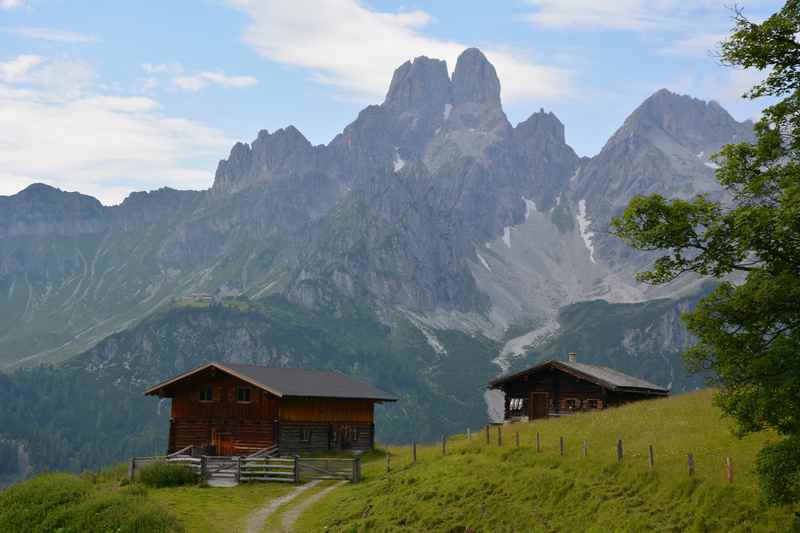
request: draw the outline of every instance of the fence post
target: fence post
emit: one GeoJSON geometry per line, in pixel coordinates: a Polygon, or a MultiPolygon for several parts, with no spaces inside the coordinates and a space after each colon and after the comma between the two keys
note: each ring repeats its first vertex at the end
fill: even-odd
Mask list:
{"type": "Polygon", "coordinates": [[[356,472],[355,482],[360,482],[361,480],[361,458],[362,457],[358,456],[355,458],[356,472]]]}
{"type": "Polygon", "coordinates": [[[300,483],[300,477],[299,458],[296,454],[294,457],[294,483],[297,483],[296,484],[300,483]]]}
{"type": "Polygon", "coordinates": [[[695,465],[694,458],[692,453],[690,453],[689,452],[687,461],[688,463],[688,470],[689,476],[694,476],[695,472],[695,465]]]}
{"type": "Polygon", "coordinates": [[[414,464],[417,460],[417,445],[415,440],[413,441],[412,442],[412,462],[414,462],[414,464]]]}
{"type": "Polygon", "coordinates": [[[621,439],[618,439],[616,448],[617,458],[618,463],[622,463],[623,459],[623,444],[621,439]]]}
{"type": "Polygon", "coordinates": [[[649,469],[652,470],[654,469],[654,452],[653,445],[649,445],[648,448],[648,461],[649,469]]]}
{"type": "Polygon", "coordinates": [[[487,424],[485,428],[485,432],[486,442],[487,445],[490,444],[490,434],[489,425],[487,424]]]}
{"type": "Polygon", "coordinates": [[[502,426],[498,426],[498,446],[502,446],[502,426]]]}
{"type": "Polygon", "coordinates": [[[390,471],[390,452],[387,451],[386,454],[385,458],[386,464],[386,472],[389,473],[390,471]]]}
{"type": "Polygon", "coordinates": [[[519,447],[520,445],[520,438],[518,430],[515,435],[516,447],[519,447]]]}
{"type": "Polygon", "coordinates": [[[466,435],[467,433],[467,439],[470,440],[472,439],[471,431],[470,428],[467,428],[466,435]]]}
{"type": "Polygon", "coordinates": [[[200,481],[202,482],[206,480],[207,474],[207,456],[204,455],[200,457],[200,481]]]}
{"type": "Polygon", "coordinates": [[[236,478],[236,484],[240,483],[241,479],[242,459],[241,455],[237,457],[236,478]]]}
{"type": "Polygon", "coordinates": [[[441,445],[442,447],[442,455],[446,455],[446,435],[443,434],[442,437],[441,445]]]}
{"type": "Polygon", "coordinates": [[[537,452],[541,452],[541,443],[540,432],[537,432],[536,435],[536,448],[537,452]]]}
{"type": "Polygon", "coordinates": [[[130,481],[133,481],[135,473],[135,464],[136,460],[135,457],[131,457],[128,468],[128,476],[130,481]]]}
{"type": "Polygon", "coordinates": [[[588,455],[588,444],[587,440],[583,440],[582,447],[582,452],[584,457],[587,457],[588,455]]]}
{"type": "Polygon", "coordinates": [[[560,439],[560,454],[563,458],[565,451],[565,441],[563,436],[561,436],[560,439]]]}
{"type": "Polygon", "coordinates": [[[728,482],[732,483],[733,481],[733,466],[732,459],[729,455],[726,459],[726,464],[725,462],[726,470],[726,477],[728,482]]]}

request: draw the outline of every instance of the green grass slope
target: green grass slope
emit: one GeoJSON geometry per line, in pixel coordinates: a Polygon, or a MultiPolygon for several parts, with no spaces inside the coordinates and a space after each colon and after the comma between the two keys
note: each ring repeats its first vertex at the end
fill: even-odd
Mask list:
{"type": "Polygon", "coordinates": [[[390,448],[391,472],[387,474],[384,460],[370,461],[364,466],[364,482],[342,488],[313,506],[300,519],[297,531],[371,532],[404,531],[480,532],[561,531],[790,531],[797,527],[795,515],[799,508],[767,506],[760,497],[753,469],[757,450],[775,435],[761,434],[739,440],[732,435],[728,424],[712,404],[712,392],[704,391],[595,413],[503,427],[503,447],[497,444],[497,428],[491,428],[491,444],[486,444],[484,431],[474,432],[470,441],[463,435],[449,438],[447,454],[443,457],[440,444],[418,448],[418,462],[412,465],[409,447],[390,448]],[[725,480],[724,459],[730,455],[734,464],[734,482],[725,480]],[[624,463],[616,464],[616,439],[623,439],[624,463]],[[695,454],[696,475],[688,477],[687,453],[695,454]],[[655,470],[648,469],[647,450],[652,443],[655,451],[655,470]],[[559,437],[565,437],[565,455],[560,457],[559,437]],[[542,452],[536,452],[536,432],[541,434],[542,452]],[[581,448],[584,439],[588,444],[588,455],[584,457],[581,448]],[[515,446],[518,431],[521,447],[515,446]]]}

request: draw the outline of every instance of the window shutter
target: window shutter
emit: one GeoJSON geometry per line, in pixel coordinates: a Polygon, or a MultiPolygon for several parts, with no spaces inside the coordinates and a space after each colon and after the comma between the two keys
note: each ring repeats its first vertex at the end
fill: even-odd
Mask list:
{"type": "Polygon", "coordinates": [[[215,386],[213,390],[213,400],[217,402],[222,401],[223,395],[223,388],[220,386],[215,386]]]}
{"type": "Polygon", "coordinates": [[[233,404],[236,400],[236,388],[231,386],[228,390],[228,402],[233,404]]]}

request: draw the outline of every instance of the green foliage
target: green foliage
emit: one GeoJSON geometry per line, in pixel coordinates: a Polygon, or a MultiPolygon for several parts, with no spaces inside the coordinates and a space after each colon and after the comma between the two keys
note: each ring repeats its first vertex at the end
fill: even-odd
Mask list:
{"type": "Polygon", "coordinates": [[[418,448],[418,462],[412,465],[409,447],[391,447],[391,472],[386,474],[384,461],[379,457],[363,464],[364,482],[341,487],[304,512],[295,530],[301,532],[499,531],[726,531],[750,532],[790,530],[797,505],[767,506],[758,495],[757,477],[751,472],[759,450],[774,434],[763,433],[739,439],[732,435],[712,402],[711,390],[660,400],[647,401],[593,413],[503,426],[504,446],[496,445],[496,427],[491,430],[492,443],[486,446],[483,430],[473,432],[472,441],[459,434],[449,437],[447,455],[442,457],[439,443],[418,448]],[[725,480],[723,462],[728,455],[733,458],[737,474],[732,485],[725,480]],[[616,464],[615,443],[621,437],[625,452],[623,465],[616,464]],[[692,478],[687,474],[687,452],[695,456],[696,474],[692,478]],[[655,470],[648,470],[647,446],[655,445],[655,470]],[[535,451],[536,433],[541,434],[542,452],[535,451]],[[559,440],[565,438],[565,457],[559,456],[559,440]],[[584,440],[588,442],[588,456],[584,457],[581,447],[584,440]],[[520,433],[520,448],[515,447],[515,432],[520,433]]]}
{"type": "Polygon", "coordinates": [[[109,486],[96,487],[89,481],[69,474],[47,474],[13,486],[0,494],[0,531],[11,533],[30,533],[59,531],[67,533],[111,531],[137,533],[183,531],[176,520],[139,490],[110,490],[109,486]]]}
{"type": "MultiPolygon", "coordinates": [[[[700,197],[690,200],[667,200],[657,195],[633,198],[623,215],[612,222],[613,231],[636,249],[667,252],[639,279],[652,283],[666,283],[687,272],[719,278],[737,274],[736,283],[726,280],[685,317],[688,328],[700,341],[685,355],[692,369],[712,369],[721,388],[718,403],[726,414],[735,417],[740,435],[770,427],[788,435],[800,436],[800,151],[800,54],[796,36],[800,30],[800,0],[789,0],[780,11],[758,25],[748,20],[736,10],[736,30],[721,46],[722,60],[732,66],[768,70],[767,79],[750,90],[748,97],[770,96],[784,98],[766,109],[755,127],[756,142],[727,145],[715,159],[721,164],[716,176],[733,201],[722,204],[700,197]]],[[[764,474],[773,474],[775,469],[763,469],[764,474]]]]}
{"type": "Polygon", "coordinates": [[[174,487],[197,484],[199,480],[198,475],[191,469],[184,465],[158,461],[145,466],[139,471],[137,477],[138,481],[147,486],[155,488],[174,487]]]}
{"type": "Polygon", "coordinates": [[[757,468],[760,478],[762,490],[768,501],[775,504],[784,504],[800,500],[800,437],[794,436],[783,440],[777,443],[768,445],[760,451],[757,463],[757,468]]]}

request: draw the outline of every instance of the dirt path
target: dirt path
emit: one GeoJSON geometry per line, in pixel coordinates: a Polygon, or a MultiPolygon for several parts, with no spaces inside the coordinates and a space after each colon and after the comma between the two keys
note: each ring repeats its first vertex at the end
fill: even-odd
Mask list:
{"type": "Polygon", "coordinates": [[[247,533],[260,533],[264,526],[265,522],[270,515],[283,505],[291,501],[304,492],[316,486],[320,481],[314,481],[298,487],[286,495],[272,501],[264,507],[255,512],[248,521],[245,531],[247,533]]]}
{"type": "Polygon", "coordinates": [[[301,514],[309,507],[326,495],[343,484],[348,483],[345,481],[341,481],[320,491],[287,511],[283,514],[281,523],[282,533],[291,533],[295,523],[301,514]]]}

